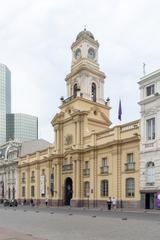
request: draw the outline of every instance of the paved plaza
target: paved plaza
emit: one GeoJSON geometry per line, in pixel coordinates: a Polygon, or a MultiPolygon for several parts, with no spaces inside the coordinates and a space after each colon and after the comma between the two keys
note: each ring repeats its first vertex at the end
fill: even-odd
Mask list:
{"type": "Polygon", "coordinates": [[[144,240],[142,239],[149,240],[159,239],[160,219],[160,211],[151,211],[147,212],[141,211],[133,211],[135,212],[127,211],[123,212],[118,210],[109,212],[105,209],[104,210],[86,209],[53,208],[45,208],[17,207],[19,208],[5,207],[0,206],[0,240],[65,240],[105,240],[144,240]]]}

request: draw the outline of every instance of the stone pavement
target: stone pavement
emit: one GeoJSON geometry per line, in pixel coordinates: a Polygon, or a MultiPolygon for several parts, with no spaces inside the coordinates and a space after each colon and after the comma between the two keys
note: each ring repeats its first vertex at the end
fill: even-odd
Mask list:
{"type": "Polygon", "coordinates": [[[158,214],[138,213],[130,213],[115,211],[92,211],[94,210],[86,211],[81,209],[53,208],[32,208],[26,207],[24,208],[0,208],[0,240],[155,240],[159,239],[160,219],[159,211],[158,214]]]}
{"type": "Polygon", "coordinates": [[[6,228],[4,228],[0,227],[0,240],[48,240],[46,239],[38,238],[31,235],[33,234],[23,234],[13,230],[6,228]]]}

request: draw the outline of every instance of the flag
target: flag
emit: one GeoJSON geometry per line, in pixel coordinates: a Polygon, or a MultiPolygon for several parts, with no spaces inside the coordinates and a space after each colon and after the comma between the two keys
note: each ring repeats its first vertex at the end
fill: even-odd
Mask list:
{"type": "Polygon", "coordinates": [[[121,104],[121,98],[119,101],[118,114],[118,118],[121,122],[122,109],[121,104]]]}

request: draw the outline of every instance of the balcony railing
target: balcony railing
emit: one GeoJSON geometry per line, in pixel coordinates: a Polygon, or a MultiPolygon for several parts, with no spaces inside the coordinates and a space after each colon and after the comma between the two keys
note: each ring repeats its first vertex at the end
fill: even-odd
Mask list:
{"type": "Polygon", "coordinates": [[[125,166],[125,171],[135,171],[135,162],[131,162],[133,163],[126,163],[125,166]]]}
{"type": "Polygon", "coordinates": [[[147,182],[146,185],[149,186],[154,186],[155,184],[155,182],[147,182]]]}
{"type": "Polygon", "coordinates": [[[67,165],[63,165],[62,168],[63,171],[69,171],[73,170],[73,164],[65,164],[67,165]]]}
{"type": "Polygon", "coordinates": [[[25,183],[26,182],[26,178],[24,177],[22,177],[22,183],[25,183]]]}
{"type": "Polygon", "coordinates": [[[109,167],[107,166],[104,166],[100,167],[100,170],[101,174],[108,174],[109,170],[109,167]]]}
{"type": "Polygon", "coordinates": [[[63,100],[62,99],[63,104],[65,104],[73,100],[73,99],[77,96],[73,95],[69,97],[63,100]]]}
{"type": "Polygon", "coordinates": [[[31,176],[31,182],[34,183],[35,181],[35,176],[31,176]]]}
{"type": "Polygon", "coordinates": [[[86,176],[90,176],[90,169],[88,167],[87,169],[83,169],[83,175],[86,176]]]}

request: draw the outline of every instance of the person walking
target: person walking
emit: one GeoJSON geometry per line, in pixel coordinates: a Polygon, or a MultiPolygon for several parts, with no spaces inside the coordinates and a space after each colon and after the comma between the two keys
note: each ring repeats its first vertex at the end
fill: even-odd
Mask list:
{"type": "Polygon", "coordinates": [[[115,211],[116,209],[117,201],[115,197],[113,197],[112,200],[112,206],[115,211]]]}
{"type": "Polygon", "coordinates": [[[107,202],[108,210],[111,210],[112,202],[111,197],[109,197],[109,200],[107,202]]]}
{"type": "Polygon", "coordinates": [[[47,207],[48,204],[48,198],[46,198],[45,203],[47,207]]]}

